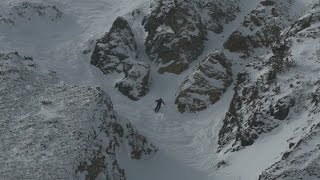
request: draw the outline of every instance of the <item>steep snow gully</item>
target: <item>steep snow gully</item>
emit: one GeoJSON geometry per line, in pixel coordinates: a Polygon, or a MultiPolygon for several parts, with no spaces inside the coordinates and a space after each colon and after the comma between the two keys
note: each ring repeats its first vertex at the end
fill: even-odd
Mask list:
{"type": "MultiPolygon", "coordinates": [[[[121,118],[129,120],[136,128],[147,136],[159,148],[159,152],[153,159],[141,161],[130,160],[120,157],[119,164],[126,169],[127,180],[176,180],[180,179],[187,180],[250,180],[257,179],[260,173],[274,162],[263,157],[258,151],[270,145],[272,137],[264,137],[253,146],[240,152],[236,152],[228,158],[223,154],[217,153],[217,137],[234,92],[234,85],[230,86],[219,102],[200,113],[181,113],[176,110],[175,99],[175,93],[185,78],[193,71],[193,66],[178,76],[173,74],[158,74],[156,68],[152,69],[152,79],[153,83],[150,88],[149,93],[138,101],[131,101],[114,88],[114,84],[120,78],[115,74],[105,76],[101,71],[90,64],[90,54],[82,54],[83,50],[92,49],[96,40],[109,30],[116,17],[124,15],[138,7],[149,7],[149,0],[97,0],[93,1],[83,0],[43,0],[47,4],[54,5],[63,12],[62,18],[55,23],[39,20],[32,20],[27,23],[19,23],[15,26],[4,27],[0,25],[0,50],[4,52],[17,51],[26,56],[33,56],[36,62],[44,72],[54,71],[61,80],[70,84],[85,86],[99,86],[110,95],[115,109],[121,118]],[[224,170],[217,169],[217,163],[231,157],[234,163],[224,170]],[[159,113],[154,113],[155,101],[159,97],[163,98],[166,104],[161,109],[159,113]]],[[[260,0],[241,0],[240,13],[235,20],[225,25],[223,34],[209,34],[203,54],[198,58],[201,59],[206,56],[214,49],[223,49],[223,44],[232,32],[239,28],[245,16],[256,7],[260,0]]],[[[0,5],[0,12],[6,13],[9,7],[23,0],[1,0],[0,5]]],[[[241,59],[233,64],[234,77],[247,62],[241,59]]],[[[132,24],[134,33],[140,33],[138,24],[132,24]]],[[[225,54],[230,60],[238,56],[233,53],[225,54]]],[[[272,156],[279,152],[269,151],[272,156]]],[[[140,42],[138,48],[144,45],[140,42]]]]}

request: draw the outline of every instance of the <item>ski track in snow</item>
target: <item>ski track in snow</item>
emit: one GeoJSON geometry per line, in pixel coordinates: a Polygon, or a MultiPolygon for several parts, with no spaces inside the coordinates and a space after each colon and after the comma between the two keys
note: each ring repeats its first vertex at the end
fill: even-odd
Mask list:
{"type": "MultiPolygon", "coordinates": [[[[258,159],[260,152],[271,144],[275,143],[280,146],[286,137],[282,138],[275,142],[269,140],[275,137],[266,137],[256,142],[254,146],[249,147],[228,157],[234,164],[222,170],[216,170],[217,161],[225,159],[224,155],[216,153],[217,135],[223,119],[233,95],[233,86],[231,86],[218,103],[199,113],[186,113],[182,114],[177,111],[174,103],[176,91],[184,78],[192,72],[192,67],[179,76],[170,74],[160,75],[153,69],[151,90],[147,95],[136,102],[130,100],[115,89],[113,85],[120,78],[115,75],[105,76],[97,69],[89,64],[90,55],[83,56],[80,51],[84,50],[87,42],[101,37],[110,27],[117,16],[123,15],[144,4],[148,4],[148,0],[98,0],[94,1],[82,0],[42,0],[48,4],[55,4],[63,13],[64,19],[56,24],[50,24],[33,22],[29,24],[23,24],[11,29],[0,30],[0,51],[18,51],[25,56],[33,56],[43,71],[56,71],[59,78],[67,83],[86,86],[101,86],[111,96],[115,109],[122,118],[126,118],[148,137],[159,147],[160,152],[153,160],[138,161],[122,159],[121,166],[126,168],[128,179],[185,179],[208,179],[249,180],[258,178],[256,174],[260,172],[274,160],[268,160],[262,157],[258,159]],[[166,105],[162,107],[159,113],[154,113],[155,101],[159,97],[163,98],[166,105]],[[256,167],[256,161],[265,162],[256,167]],[[252,155],[252,159],[245,159],[252,155]]],[[[199,59],[203,58],[214,49],[222,49],[222,44],[231,33],[239,26],[245,15],[257,6],[260,0],[242,0],[241,13],[234,21],[226,25],[223,33],[219,35],[210,34],[204,53],[199,59]]],[[[231,53],[226,53],[228,58],[238,62],[234,64],[234,76],[240,71],[242,61],[235,55],[231,53]]],[[[22,0],[1,0],[0,5],[0,10],[5,9],[10,4],[15,3],[22,0]]],[[[269,151],[272,157],[277,152],[269,151]]]]}

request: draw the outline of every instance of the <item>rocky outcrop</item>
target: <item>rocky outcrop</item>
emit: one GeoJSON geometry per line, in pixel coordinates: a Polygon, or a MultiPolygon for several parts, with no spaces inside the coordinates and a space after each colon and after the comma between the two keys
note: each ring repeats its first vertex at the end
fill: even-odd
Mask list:
{"type": "Polygon", "coordinates": [[[115,87],[119,89],[119,91],[133,100],[139,100],[139,98],[147,93],[149,85],[150,68],[148,64],[140,62],[138,62],[137,45],[134,35],[126,19],[122,17],[118,17],[114,22],[109,32],[102,38],[97,41],[96,45],[91,58],[91,64],[97,67],[101,70],[106,74],[112,73],[114,72],[123,73],[124,77],[120,81],[115,84],[115,87]]]}
{"type": "Polygon", "coordinates": [[[20,2],[11,7],[11,8],[8,14],[1,14],[0,12],[0,25],[3,24],[7,24],[12,25],[16,24],[17,21],[22,22],[27,22],[35,18],[39,18],[45,19],[49,22],[55,22],[59,21],[62,17],[63,13],[55,6],[47,5],[43,3],[31,2],[20,2]]]}
{"type": "Polygon", "coordinates": [[[229,110],[226,115],[223,126],[219,133],[219,138],[218,142],[219,146],[218,151],[235,151],[249,145],[252,145],[261,134],[269,132],[279,126],[284,126],[287,122],[296,121],[305,121],[300,119],[304,110],[309,111],[307,120],[314,123],[313,114],[316,114],[310,105],[309,99],[313,96],[314,102],[318,102],[313,90],[319,86],[318,79],[313,77],[318,77],[318,57],[317,48],[313,45],[318,43],[314,40],[320,37],[317,21],[319,23],[319,10],[312,10],[294,23],[283,32],[278,41],[272,48],[272,53],[261,57],[254,62],[249,64],[238,76],[235,94],[231,102],[229,110]],[[302,69],[308,69],[307,71],[302,69]],[[285,124],[284,120],[287,120],[285,124]]]}
{"type": "Polygon", "coordinates": [[[208,105],[216,103],[220,98],[221,95],[225,92],[227,88],[232,82],[232,78],[231,63],[228,61],[223,53],[218,51],[214,51],[207,57],[200,62],[197,70],[187,77],[185,81],[181,85],[175,102],[180,112],[191,112],[200,111],[206,109],[208,105]]]}
{"type": "Polygon", "coordinates": [[[255,48],[268,47],[278,39],[282,30],[289,26],[297,17],[294,17],[290,9],[292,8],[293,2],[292,0],[276,1],[278,0],[262,0],[256,9],[251,11],[245,18],[240,28],[232,33],[228,39],[224,44],[224,47],[232,52],[250,53],[255,48]]]}
{"type": "Polygon", "coordinates": [[[94,51],[91,58],[91,64],[95,65],[100,69],[106,74],[116,71],[117,72],[122,72],[122,66],[124,62],[123,61],[129,58],[133,58],[137,56],[136,52],[137,46],[134,35],[127,21],[122,17],[118,17],[114,22],[109,32],[102,38],[97,41],[94,51]]]}
{"type": "Polygon", "coordinates": [[[115,86],[121,93],[125,95],[132,100],[139,100],[139,97],[146,95],[149,85],[150,70],[150,66],[144,63],[134,62],[132,63],[123,64],[123,71],[125,75],[125,77],[116,83],[115,86]]]}
{"type": "Polygon", "coordinates": [[[320,146],[319,141],[320,129],[319,112],[320,114],[319,102],[320,88],[319,79],[313,77],[318,77],[319,72],[318,71],[319,54],[314,46],[320,36],[319,24],[320,16],[320,6],[317,5],[318,2],[314,5],[312,10],[308,12],[294,23],[291,27],[287,29],[284,33],[288,41],[290,41],[296,49],[304,49],[298,53],[300,57],[298,60],[302,63],[297,62],[300,67],[308,69],[308,72],[298,71],[291,71],[293,77],[299,78],[299,84],[291,84],[291,88],[301,89],[302,96],[304,96],[304,100],[303,103],[299,102],[301,105],[300,114],[305,114],[294,119],[301,122],[297,128],[293,132],[291,138],[287,140],[288,146],[286,150],[281,155],[277,162],[276,162],[268,168],[260,175],[259,180],[284,179],[284,180],[313,179],[320,179],[320,173],[319,154],[320,146]]]}
{"type": "Polygon", "coordinates": [[[146,51],[151,60],[164,65],[159,70],[160,73],[168,72],[171,73],[179,74],[187,68],[189,63],[195,60],[202,52],[204,48],[203,44],[206,37],[206,31],[204,25],[201,20],[201,16],[198,11],[196,3],[191,0],[185,1],[163,0],[159,0],[153,7],[150,15],[146,17],[144,23],[145,29],[148,33],[148,35],[145,43],[146,51]]]}
{"type": "Polygon", "coordinates": [[[150,59],[161,65],[159,69],[159,73],[166,73],[164,72],[179,74],[186,69],[190,63],[197,59],[204,49],[204,42],[206,39],[208,29],[218,33],[223,31],[223,23],[227,22],[234,18],[238,7],[236,1],[209,1],[203,0],[199,1],[191,0],[183,0],[179,1],[173,0],[157,0],[152,6],[150,15],[145,18],[143,24],[148,35],[145,42],[146,51],[150,59]]]}
{"type": "Polygon", "coordinates": [[[17,53],[9,54],[0,54],[0,97],[1,101],[0,110],[0,143],[0,163],[5,165],[0,167],[1,179],[118,179],[126,179],[125,170],[120,167],[117,157],[127,155],[120,153],[120,147],[128,147],[128,154],[134,159],[144,159],[153,155],[158,149],[150,143],[148,139],[135,130],[129,122],[119,119],[113,108],[112,103],[108,95],[99,88],[70,86],[62,83],[52,74],[43,74],[38,72],[34,63],[29,57],[23,58],[17,53]]]}

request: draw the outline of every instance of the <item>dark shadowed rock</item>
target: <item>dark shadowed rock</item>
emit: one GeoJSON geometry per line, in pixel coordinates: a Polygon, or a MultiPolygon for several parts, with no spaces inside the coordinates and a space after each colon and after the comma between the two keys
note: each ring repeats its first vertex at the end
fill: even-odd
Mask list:
{"type": "Polygon", "coordinates": [[[223,24],[234,19],[238,10],[238,0],[228,0],[223,2],[215,0],[211,1],[203,0],[184,0],[180,1],[172,0],[157,0],[152,7],[151,14],[144,19],[144,26],[148,34],[145,44],[146,48],[146,52],[150,58],[158,64],[160,64],[159,73],[169,72],[170,73],[179,74],[186,69],[190,63],[197,59],[204,49],[204,42],[206,39],[208,31],[213,31],[217,33],[221,33],[223,29],[223,24]]]}
{"type": "Polygon", "coordinates": [[[122,17],[118,17],[114,22],[109,32],[102,38],[97,41],[96,45],[91,58],[91,64],[99,68],[106,74],[116,71],[117,72],[121,72],[121,66],[124,60],[128,58],[136,57],[137,46],[134,35],[127,21],[122,17]]]}
{"type": "Polygon", "coordinates": [[[281,31],[290,25],[297,17],[293,14],[291,10],[293,2],[290,0],[276,1],[278,0],[265,0],[261,1],[257,8],[253,10],[247,15],[242,23],[242,26],[234,32],[231,35],[228,39],[224,44],[225,48],[233,52],[247,52],[254,51],[255,48],[264,47],[270,47],[279,38],[281,31]]]}
{"type": "Polygon", "coordinates": [[[98,40],[97,42],[91,58],[91,63],[100,69],[106,74],[114,72],[123,73],[124,77],[114,85],[123,94],[132,100],[138,100],[148,92],[149,85],[150,67],[147,63],[138,62],[137,47],[136,41],[133,33],[126,19],[122,17],[118,17],[114,22],[109,32],[103,38],[98,40]]]}
{"type": "Polygon", "coordinates": [[[282,120],[286,119],[287,115],[288,117],[290,107],[293,107],[295,104],[295,100],[291,97],[283,97],[277,101],[275,106],[274,107],[271,111],[271,115],[273,115],[275,119],[282,120]]]}

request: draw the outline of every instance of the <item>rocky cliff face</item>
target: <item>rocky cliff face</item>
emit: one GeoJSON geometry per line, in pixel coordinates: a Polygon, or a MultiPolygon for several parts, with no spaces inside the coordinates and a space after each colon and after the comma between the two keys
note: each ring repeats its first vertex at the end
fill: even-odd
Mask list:
{"type": "Polygon", "coordinates": [[[185,81],[181,85],[175,102],[180,112],[184,112],[186,111],[191,112],[200,111],[206,109],[208,105],[216,103],[220,98],[221,95],[225,92],[227,87],[232,83],[232,78],[231,63],[226,58],[223,53],[218,51],[214,51],[207,57],[200,62],[197,70],[187,77],[185,81]]]}
{"type": "MultiPolygon", "coordinates": [[[[298,127],[292,139],[288,141],[289,152],[294,151],[298,151],[298,146],[296,150],[291,149],[298,144],[299,138],[303,141],[305,133],[309,134],[310,128],[314,129],[318,121],[313,116],[318,113],[316,104],[318,84],[318,69],[317,64],[319,60],[317,47],[312,47],[319,35],[318,23],[319,21],[319,13],[318,9],[314,9],[299,19],[282,33],[278,42],[272,48],[272,53],[263,56],[255,62],[249,64],[238,76],[235,94],[232,101],[219,134],[219,151],[223,150],[225,152],[239,150],[246,146],[252,145],[259,137],[279,127],[285,127],[289,123],[302,121],[301,119],[306,118],[304,114],[307,113],[307,122],[304,124],[305,128],[298,127]]],[[[286,159],[289,153],[283,153],[283,159],[264,174],[261,178],[271,179],[277,177],[278,169],[283,163],[290,163],[286,159]]],[[[281,177],[285,177],[284,172],[293,170],[288,170],[281,169],[282,173],[281,177]]],[[[293,160],[299,156],[297,156],[290,160],[293,160]]]]}
{"type": "Polygon", "coordinates": [[[284,36],[292,43],[295,49],[301,48],[302,50],[294,54],[301,56],[296,59],[297,67],[286,73],[293,73],[292,79],[299,82],[298,84],[292,83],[292,88],[301,93],[296,96],[301,98],[301,108],[296,113],[300,116],[292,119],[296,121],[302,121],[295,131],[291,138],[287,140],[288,144],[288,147],[286,151],[282,153],[281,159],[263,172],[259,179],[261,180],[268,179],[320,179],[319,168],[319,142],[316,140],[319,136],[319,108],[318,104],[319,96],[319,79],[317,78],[319,73],[317,64],[319,63],[319,48],[311,45],[317,42],[317,40],[320,36],[319,26],[320,16],[320,6],[316,3],[311,10],[298,20],[289,28],[284,32],[284,36]],[[305,117],[305,122],[300,119],[305,117]]]}
{"type": "Polygon", "coordinates": [[[117,160],[120,147],[126,146],[131,158],[136,159],[148,158],[157,151],[156,147],[134,129],[131,124],[118,118],[113,109],[112,103],[108,95],[98,88],[70,86],[63,83],[54,77],[54,73],[44,74],[38,72],[35,64],[30,57],[23,58],[17,52],[7,54],[0,54],[0,97],[1,101],[0,110],[0,137],[1,147],[0,162],[4,165],[0,169],[1,179],[100,179],[126,179],[125,170],[120,167],[117,160]]]}
{"type": "Polygon", "coordinates": [[[220,1],[214,1],[174,0],[158,0],[152,6],[150,15],[146,17],[143,23],[148,34],[145,44],[147,53],[152,60],[159,64],[162,64],[158,71],[161,73],[168,72],[178,74],[187,69],[189,64],[195,60],[202,52],[204,48],[204,41],[206,40],[207,32],[210,30],[218,33],[222,32],[223,28],[222,24],[233,19],[238,11],[237,1],[227,1],[223,3],[220,1]]]}
{"type": "Polygon", "coordinates": [[[100,69],[106,74],[114,72],[123,73],[124,77],[114,85],[122,93],[132,100],[139,100],[139,98],[147,93],[149,85],[150,67],[148,64],[141,62],[136,61],[138,57],[137,50],[137,44],[134,35],[130,26],[129,25],[127,20],[122,17],[118,17],[113,24],[109,32],[102,38],[97,41],[96,45],[91,58],[91,63],[100,69]]]}
{"type": "Polygon", "coordinates": [[[297,17],[293,17],[291,9],[294,1],[290,0],[279,1],[275,0],[261,0],[260,3],[255,10],[253,10],[247,15],[242,23],[242,26],[238,30],[234,31],[228,39],[224,44],[225,48],[233,52],[239,52],[248,53],[256,48],[264,47],[268,47],[278,39],[280,34],[282,30],[289,26],[297,17]]]}

